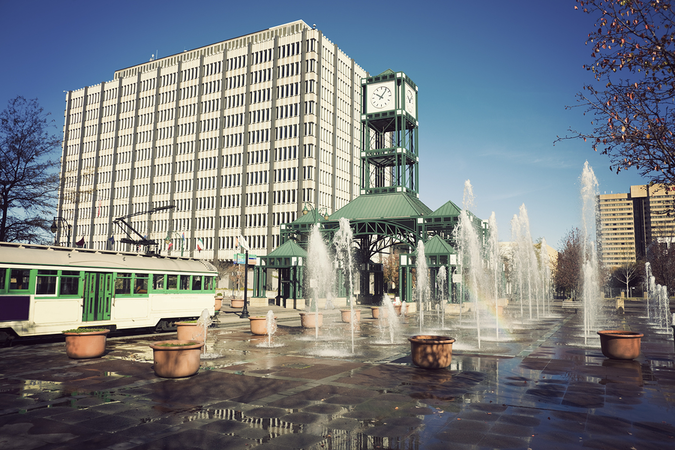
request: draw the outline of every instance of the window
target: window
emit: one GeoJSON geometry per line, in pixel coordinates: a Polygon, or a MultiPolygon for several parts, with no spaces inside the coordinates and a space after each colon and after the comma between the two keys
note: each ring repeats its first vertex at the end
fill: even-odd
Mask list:
{"type": "Polygon", "coordinates": [[[201,282],[202,277],[200,276],[193,276],[192,279],[192,290],[195,291],[202,290],[202,285],[201,287],[202,281],[201,282]]]}
{"type": "Polygon", "coordinates": [[[10,277],[10,290],[28,290],[29,288],[30,271],[26,269],[12,269],[10,277]]]}
{"type": "Polygon", "coordinates": [[[131,273],[118,273],[115,282],[115,295],[120,294],[122,295],[127,294],[131,294],[131,285],[132,277],[131,273]]]}
{"type": "Polygon", "coordinates": [[[167,278],[167,289],[170,290],[177,290],[178,288],[178,275],[168,275],[167,278]]]}
{"type": "Polygon", "coordinates": [[[36,284],[36,295],[56,295],[57,274],[57,270],[38,270],[38,274],[36,284]]]}
{"type": "Polygon", "coordinates": [[[5,286],[6,280],[6,276],[7,270],[4,268],[0,268],[0,292],[5,290],[6,288],[6,284],[5,286]]]}
{"type": "Polygon", "coordinates": [[[154,274],[153,277],[153,289],[156,290],[164,290],[165,288],[164,283],[165,275],[163,274],[154,274]]]}
{"type": "Polygon", "coordinates": [[[77,295],[79,288],[79,280],[80,272],[76,271],[62,271],[60,283],[59,288],[59,296],[77,295]]]}
{"type": "Polygon", "coordinates": [[[180,290],[189,290],[190,286],[190,276],[186,275],[182,275],[181,277],[180,275],[180,290]]]}
{"type": "Polygon", "coordinates": [[[148,294],[148,274],[137,274],[134,283],[134,294],[148,294]]]}
{"type": "Polygon", "coordinates": [[[214,290],[214,277],[210,276],[206,276],[205,278],[204,276],[204,285],[203,289],[207,291],[214,290]]]}

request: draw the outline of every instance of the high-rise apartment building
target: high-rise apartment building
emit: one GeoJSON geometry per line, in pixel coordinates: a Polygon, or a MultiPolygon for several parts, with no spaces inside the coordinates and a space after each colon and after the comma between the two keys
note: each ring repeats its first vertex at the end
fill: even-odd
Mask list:
{"type": "Polygon", "coordinates": [[[630,193],[604,194],[598,196],[598,229],[599,257],[607,267],[620,266],[646,257],[649,246],[655,242],[664,242],[670,244],[675,236],[675,218],[667,213],[673,207],[675,199],[675,192],[662,185],[638,185],[631,186],[630,193]]]}
{"type": "Polygon", "coordinates": [[[88,248],[125,250],[130,248],[119,240],[124,231],[115,226],[114,219],[123,216],[140,235],[162,243],[164,254],[182,254],[204,258],[231,259],[237,248],[237,236],[245,236],[253,253],[264,255],[279,244],[279,225],[295,220],[306,206],[333,213],[359,195],[361,80],[369,75],[316,28],[297,21],[116,71],[112,80],[67,93],[58,216],[72,226],[72,243],[83,242],[88,248]],[[174,204],[174,209],[160,209],[174,204]]]}

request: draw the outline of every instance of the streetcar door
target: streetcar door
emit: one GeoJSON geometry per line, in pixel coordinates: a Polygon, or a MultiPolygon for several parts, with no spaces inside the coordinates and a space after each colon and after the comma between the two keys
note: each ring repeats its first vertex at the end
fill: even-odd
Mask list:
{"type": "Polygon", "coordinates": [[[87,272],[85,275],[85,289],[84,296],[83,321],[88,321],[109,320],[110,316],[113,291],[113,274],[107,273],[87,272]]]}

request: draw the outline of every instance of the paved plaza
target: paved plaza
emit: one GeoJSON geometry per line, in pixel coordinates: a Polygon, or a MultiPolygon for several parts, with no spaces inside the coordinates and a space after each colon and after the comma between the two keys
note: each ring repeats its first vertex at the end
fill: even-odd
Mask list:
{"type": "Polygon", "coordinates": [[[393,334],[385,320],[372,319],[370,310],[362,306],[362,319],[355,329],[341,321],[339,310],[324,311],[324,325],[317,331],[301,329],[298,311],[275,307],[251,309],[251,315],[263,315],[272,308],[278,319],[278,330],[271,340],[250,334],[249,321],[238,317],[238,311],[224,306],[209,334],[199,373],[189,378],[163,379],[153,374],[151,342],[175,338],[175,333],[109,337],[105,357],[88,360],[67,359],[62,341],[0,348],[0,449],[262,449],[476,449],[491,448],[540,449],[592,448],[611,449],[675,449],[675,354],[672,330],[650,318],[641,302],[626,306],[625,314],[617,314],[608,302],[608,322],[615,328],[644,332],[640,357],[633,361],[609,360],[602,355],[597,334],[584,331],[582,311],[561,308],[560,302],[545,310],[509,307],[501,317],[487,316],[478,330],[472,315],[439,317],[435,312],[426,311],[424,333],[456,337],[451,367],[439,370],[423,370],[412,365],[407,337],[421,331],[416,313],[398,320],[393,334]]]}

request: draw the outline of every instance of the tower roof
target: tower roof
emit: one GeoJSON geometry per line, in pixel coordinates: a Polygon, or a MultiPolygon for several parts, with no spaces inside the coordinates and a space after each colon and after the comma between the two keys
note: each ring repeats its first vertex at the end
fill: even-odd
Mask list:
{"type": "Polygon", "coordinates": [[[405,193],[384,193],[382,194],[375,194],[361,195],[331,215],[329,220],[333,221],[344,217],[350,220],[388,218],[386,219],[417,217],[428,215],[433,211],[418,199],[405,193]]]}

